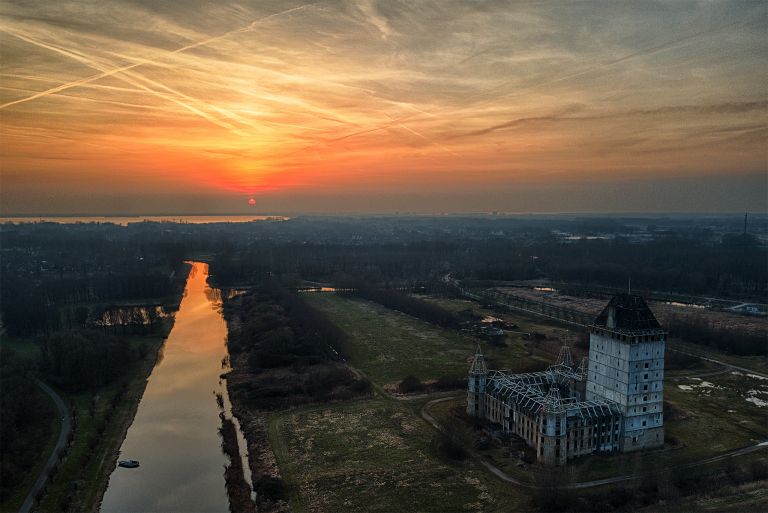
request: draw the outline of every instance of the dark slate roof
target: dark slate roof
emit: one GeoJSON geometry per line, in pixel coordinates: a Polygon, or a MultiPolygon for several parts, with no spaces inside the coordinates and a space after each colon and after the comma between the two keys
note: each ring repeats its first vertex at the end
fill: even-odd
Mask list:
{"type": "Polygon", "coordinates": [[[638,331],[661,330],[661,326],[643,298],[637,295],[623,294],[617,294],[612,298],[608,304],[595,320],[594,325],[621,331],[638,331]],[[609,315],[613,308],[614,326],[609,326],[609,315]]]}

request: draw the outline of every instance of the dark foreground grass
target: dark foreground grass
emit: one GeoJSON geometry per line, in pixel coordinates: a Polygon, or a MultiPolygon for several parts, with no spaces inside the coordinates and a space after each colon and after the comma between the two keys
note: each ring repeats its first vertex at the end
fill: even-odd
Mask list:
{"type": "Polygon", "coordinates": [[[375,400],[320,407],[310,407],[276,414],[271,419],[269,429],[270,439],[282,474],[289,487],[289,499],[293,511],[333,512],[350,511],[413,511],[445,512],[460,511],[508,511],[516,509],[527,500],[522,493],[491,478],[473,463],[450,464],[439,457],[434,441],[435,431],[413,413],[410,408],[395,401],[375,400]]]}

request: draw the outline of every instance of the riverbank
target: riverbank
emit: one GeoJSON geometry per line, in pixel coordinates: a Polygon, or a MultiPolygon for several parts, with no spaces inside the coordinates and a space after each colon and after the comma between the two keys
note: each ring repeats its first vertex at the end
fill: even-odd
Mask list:
{"type": "Polygon", "coordinates": [[[42,511],[60,511],[97,512],[111,473],[114,469],[119,455],[118,451],[133,420],[147,384],[147,380],[157,362],[162,358],[162,348],[174,322],[170,318],[163,329],[163,333],[155,337],[142,337],[141,342],[147,345],[147,357],[135,364],[135,368],[128,379],[99,392],[96,396],[85,393],[68,395],[67,399],[73,406],[75,422],[74,437],[65,458],[61,463],[45,491],[38,509],[42,511]]]}
{"type": "MultiPolygon", "coordinates": [[[[66,398],[73,413],[73,439],[67,450],[66,455],[57,468],[45,490],[37,509],[41,511],[55,511],[98,512],[111,475],[116,466],[120,447],[134,419],[152,371],[162,358],[164,344],[174,325],[175,316],[167,316],[157,334],[127,337],[127,342],[146,356],[132,364],[131,368],[123,378],[103,389],[95,391],[67,394],[66,398]]],[[[183,286],[177,294],[180,302],[183,293],[183,286]]],[[[189,273],[191,266],[185,266],[184,273],[189,273]]]]}
{"type": "Polygon", "coordinates": [[[170,322],[166,333],[156,346],[151,348],[149,353],[155,356],[145,360],[146,363],[130,383],[125,399],[126,407],[121,409],[114,417],[114,428],[110,434],[105,437],[104,448],[98,467],[98,473],[97,485],[94,492],[84,504],[81,510],[94,513],[98,512],[111,475],[115,468],[119,457],[119,450],[134,419],[152,371],[161,358],[162,350],[168,334],[172,328],[173,322],[170,322]]]}
{"type": "MultiPolygon", "coordinates": [[[[253,485],[256,489],[258,483],[266,478],[278,480],[283,480],[268,436],[268,428],[269,412],[249,408],[242,388],[237,384],[250,382],[253,378],[247,364],[247,359],[242,355],[234,356],[230,355],[230,364],[232,369],[226,376],[227,389],[232,407],[232,412],[240,424],[247,445],[248,461],[251,471],[253,485]]],[[[290,509],[287,502],[280,500],[269,500],[257,493],[256,500],[258,513],[288,513],[290,509]]],[[[229,332],[237,331],[240,327],[230,318],[226,319],[229,332]]]]}

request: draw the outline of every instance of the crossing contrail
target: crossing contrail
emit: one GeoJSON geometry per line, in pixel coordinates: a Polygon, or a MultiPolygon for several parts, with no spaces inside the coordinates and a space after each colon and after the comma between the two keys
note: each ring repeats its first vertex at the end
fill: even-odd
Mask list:
{"type": "MultiPolygon", "coordinates": [[[[162,99],[176,104],[216,125],[242,135],[242,131],[237,127],[210,114],[182,100],[183,99],[200,104],[202,102],[176,92],[137,73],[121,69],[119,78],[125,82],[143,91],[156,96],[162,99]],[[170,91],[177,94],[166,94],[148,87],[142,81],[170,91]],[[180,95],[182,99],[175,97],[180,95]]],[[[103,70],[106,65],[77,51],[41,41],[35,38],[14,32],[14,36],[29,43],[52,51],[68,57],[96,70],[103,70]]],[[[109,70],[105,70],[103,74],[112,71],[119,73],[112,68],[109,70]]],[[[40,94],[32,96],[40,97],[40,94]]]]}
{"type": "MultiPolygon", "coordinates": [[[[232,31],[184,46],[170,52],[166,52],[151,59],[145,59],[135,63],[111,69],[95,75],[63,84],[29,96],[0,105],[0,110],[15,105],[30,101],[98,80],[148,64],[151,64],[162,58],[187,51],[241,33],[249,31],[262,22],[316,5],[316,3],[310,3],[275,13],[253,21],[246,26],[232,31]]],[[[6,28],[0,27],[0,30],[25,41],[32,42],[29,38],[6,28]]]]}

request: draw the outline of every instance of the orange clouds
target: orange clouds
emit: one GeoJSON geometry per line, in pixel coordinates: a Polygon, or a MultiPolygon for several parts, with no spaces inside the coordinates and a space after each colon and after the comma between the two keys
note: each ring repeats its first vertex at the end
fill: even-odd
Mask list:
{"type": "Polygon", "coordinates": [[[314,4],[268,2],[253,6],[203,4],[192,10],[172,3],[33,4],[7,6],[0,24],[0,42],[5,50],[0,99],[4,199],[19,204],[38,187],[75,193],[80,189],[133,194],[140,203],[142,194],[263,194],[276,198],[293,194],[356,194],[478,191],[520,184],[765,172],[766,99],[759,69],[766,69],[765,6],[724,3],[687,8],[671,4],[663,14],[645,5],[511,5],[505,2],[477,5],[448,0],[439,2],[321,2],[314,4]]]}

